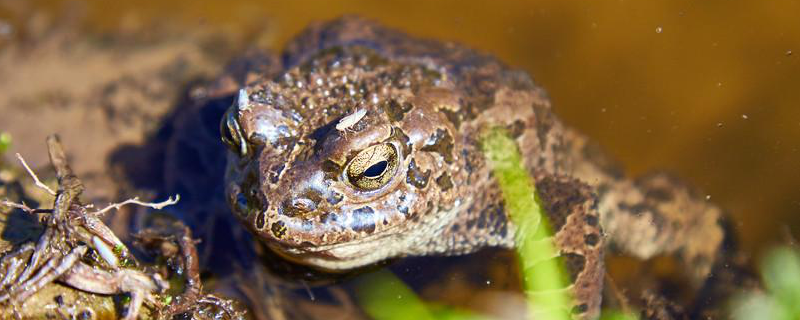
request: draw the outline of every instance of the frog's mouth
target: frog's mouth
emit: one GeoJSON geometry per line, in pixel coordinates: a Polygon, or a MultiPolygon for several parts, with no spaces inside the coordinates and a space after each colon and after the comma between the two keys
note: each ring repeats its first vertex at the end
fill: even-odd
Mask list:
{"type": "Polygon", "coordinates": [[[471,204],[471,198],[465,201],[461,201],[450,209],[421,217],[419,225],[412,229],[401,231],[399,227],[384,230],[366,237],[332,244],[314,245],[308,242],[296,244],[290,244],[285,242],[265,240],[265,245],[277,254],[293,262],[332,272],[341,272],[371,265],[392,258],[425,254],[430,243],[431,235],[439,232],[454,219],[456,214],[471,204]]]}

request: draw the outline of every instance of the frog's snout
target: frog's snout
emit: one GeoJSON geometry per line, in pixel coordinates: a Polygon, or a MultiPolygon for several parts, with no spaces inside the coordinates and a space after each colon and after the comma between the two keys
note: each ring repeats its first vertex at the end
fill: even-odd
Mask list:
{"type": "Polygon", "coordinates": [[[316,210],[317,202],[312,200],[308,198],[300,197],[296,197],[289,200],[289,207],[293,210],[303,213],[307,213],[316,210]]]}
{"type": "Polygon", "coordinates": [[[282,203],[280,210],[282,214],[290,217],[301,216],[308,216],[319,209],[320,203],[322,199],[321,195],[317,192],[312,192],[308,191],[297,194],[289,194],[282,203]]]}

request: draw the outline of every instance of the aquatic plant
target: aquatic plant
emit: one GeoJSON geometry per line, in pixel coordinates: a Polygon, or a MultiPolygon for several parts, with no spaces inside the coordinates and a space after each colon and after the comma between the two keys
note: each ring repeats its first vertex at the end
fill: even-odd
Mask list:
{"type": "Polygon", "coordinates": [[[765,291],[756,291],[744,292],[733,298],[730,304],[730,310],[733,318],[738,320],[753,319],[762,319],[787,320],[800,318],[800,276],[800,253],[794,248],[784,246],[772,249],[760,262],[759,267],[765,291]]]}

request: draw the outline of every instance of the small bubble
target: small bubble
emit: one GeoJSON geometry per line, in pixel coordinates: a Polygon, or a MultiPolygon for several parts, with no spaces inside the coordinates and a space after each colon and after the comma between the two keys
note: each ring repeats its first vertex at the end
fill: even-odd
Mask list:
{"type": "Polygon", "coordinates": [[[744,114],[742,114],[742,119],[748,120],[747,119],[749,118],[748,115],[744,114]]]}
{"type": "Polygon", "coordinates": [[[402,295],[398,295],[397,298],[398,299],[402,299],[402,295]]]}
{"type": "Polygon", "coordinates": [[[705,198],[706,200],[710,200],[711,199],[711,195],[706,195],[705,198]]]}
{"type": "Polygon", "coordinates": [[[718,82],[716,85],[717,87],[721,87],[722,86],[722,82],[718,82]]]}
{"type": "Polygon", "coordinates": [[[655,32],[658,34],[662,33],[663,29],[661,26],[657,26],[659,27],[656,27],[655,32]]]}
{"type": "Polygon", "coordinates": [[[606,108],[601,108],[601,113],[604,113],[608,110],[606,108]]]}
{"type": "Polygon", "coordinates": [[[491,285],[491,280],[487,280],[486,283],[486,285],[491,285]]]}
{"type": "Polygon", "coordinates": [[[718,127],[723,127],[723,123],[721,122],[719,122],[715,125],[718,127]]]}
{"type": "Polygon", "coordinates": [[[791,54],[793,53],[792,50],[787,50],[786,53],[787,56],[793,55],[791,54]]]}

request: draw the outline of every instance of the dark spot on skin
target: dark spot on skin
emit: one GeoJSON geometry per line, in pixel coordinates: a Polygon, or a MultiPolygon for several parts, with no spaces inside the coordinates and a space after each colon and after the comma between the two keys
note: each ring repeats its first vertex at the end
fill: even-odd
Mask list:
{"type": "Polygon", "coordinates": [[[343,201],[343,195],[339,193],[335,192],[331,192],[327,198],[328,199],[326,199],[329,204],[334,205],[338,204],[342,199],[343,201]]]}
{"type": "Polygon", "coordinates": [[[554,120],[548,107],[534,103],[533,108],[536,120],[535,127],[540,144],[542,148],[546,147],[548,143],[548,135],[551,131],[553,124],[554,120]]]}
{"type": "Polygon", "coordinates": [[[573,315],[574,314],[581,314],[587,312],[589,307],[588,306],[587,304],[581,304],[573,307],[571,311],[573,315]]]}
{"type": "Polygon", "coordinates": [[[283,221],[278,221],[271,224],[271,231],[275,238],[278,239],[282,239],[284,235],[285,236],[287,228],[286,227],[283,221]]]}
{"type": "Polygon", "coordinates": [[[622,202],[618,204],[618,209],[622,211],[627,211],[635,215],[640,215],[645,212],[650,210],[651,209],[647,204],[643,203],[639,203],[632,205],[622,202]]]}
{"type": "MultiPolygon", "coordinates": [[[[478,115],[487,109],[493,107],[495,102],[494,95],[494,91],[490,91],[478,92],[473,92],[471,96],[466,100],[461,102],[460,105],[467,106],[463,109],[464,113],[464,120],[471,120],[475,119],[478,115]]],[[[477,80],[483,84],[484,80],[477,80]]],[[[474,78],[472,81],[476,81],[474,78]]],[[[476,86],[479,84],[473,84],[476,86]]]]}
{"type": "Polygon", "coordinates": [[[270,170],[270,180],[273,184],[278,182],[281,173],[284,169],[285,168],[285,164],[281,163],[281,164],[273,166],[270,170]]]}
{"type": "Polygon", "coordinates": [[[468,173],[472,173],[474,169],[472,159],[470,159],[468,150],[466,148],[462,149],[461,154],[462,159],[464,159],[464,168],[468,173]]]}
{"type": "Polygon", "coordinates": [[[77,319],[82,320],[90,320],[94,318],[94,314],[93,311],[89,310],[82,310],[78,315],[77,319]]]}
{"type": "Polygon", "coordinates": [[[366,206],[367,207],[358,208],[352,212],[353,221],[351,227],[354,231],[359,232],[364,231],[368,234],[374,232],[375,228],[374,214],[374,210],[370,207],[366,206]]]}
{"type": "Polygon", "coordinates": [[[58,295],[54,297],[54,301],[60,306],[62,306],[64,303],[63,297],[62,295],[58,295]]]}
{"type": "Polygon", "coordinates": [[[389,101],[384,104],[384,108],[389,118],[393,122],[397,122],[402,120],[407,112],[414,108],[410,102],[400,103],[394,99],[390,99],[389,101]]]}
{"type": "Polygon", "coordinates": [[[507,231],[507,218],[503,202],[496,204],[492,204],[480,211],[480,213],[476,219],[467,222],[467,228],[470,229],[474,226],[481,230],[488,230],[490,233],[504,236],[507,231]]]}
{"type": "Polygon", "coordinates": [[[508,126],[507,129],[512,138],[518,138],[524,133],[525,129],[525,123],[520,120],[516,120],[508,126]]]}
{"type": "Polygon", "coordinates": [[[557,181],[551,177],[546,177],[538,182],[536,186],[552,225],[554,233],[559,232],[566,222],[567,217],[571,214],[574,206],[582,203],[586,200],[580,192],[579,185],[573,183],[557,181]]]}
{"type": "Polygon", "coordinates": [[[455,224],[451,226],[451,232],[456,233],[458,233],[460,230],[460,226],[459,224],[455,224]]]}
{"type": "Polygon", "coordinates": [[[408,217],[409,215],[409,208],[404,204],[399,204],[397,208],[399,212],[403,214],[404,216],[408,217]]]}
{"type": "Polygon", "coordinates": [[[447,191],[453,187],[453,184],[450,176],[447,172],[436,178],[436,182],[439,187],[440,187],[442,191],[447,191]]]}
{"type": "Polygon", "coordinates": [[[663,188],[651,188],[646,190],[645,197],[652,199],[658,202],[670,202],[674,200],[674,196],[670,190],[663,188]]]}
{"type": "Polygon", "coordinates": [[[584,218],[585,221],[588,225],[593,226],[597,226],[599,222],[599,220],[597,216],[591,215],[586,215],[584,218]]]}
{"type": "Polygon", "coordinates": [[[564,265],[569,273],[571,282],[576,280],[580,273],[584,270],[586,261],[585,257],[583,255],[572,253],[565,253],[561,255],[564,265]]]}
{"type": "Polygon", "coordinates": [[[507,224],[505,223],[503,223],[501,227],[498,229],[497,230],[496,234],[500,236],[501,238],[505,238],[506,237],[508,232],[507,229],[507,224]]]}
{"type": "Polygon", "coordinates": [[[594,246],[598,244],[599,242],[599,235],[598,235],[594,233],[589,233],[591,234],[586,234],[584,238],[586,244],[590,246],[594,246]]]}
{"type": "Polygon", "coordinates": [[[448,163],[452,163],[453,159],[453,138],[447,130],[441,129],[437,129],[436,132],[431,135],[426,145],[419,150],[430,152],[435,152],[440,154],[444,159],[448,163]]]}
{"type": "MultiPolygon", "coordinates": [[[[474,226],[477,220],[475,219],[471,219],[466,221],[466,229],[472,229],[474,226]]],[[[474,212],[475,209],[476,211],[476,207],[473,205],[471,205],[468,210],[468,212],[474,212]]]]}
{"type": "Polygon", "coordinates": [[[440,109],[439,111],[444,114],[448,121],[450,121],[453,125],[455,129],[459,129],[460,125],[462,121],[460,117],[461,117],[459,112],[455,112],[448,109],[440,109]]]}
{"type": "Polygon", "coordinates": [[[599,211],[599,202],[597,197],[593,197],[595,198],[591,201],[590,210],[590,211],[597,212],[598,209],[599,211]]]}
{"type": "Polygon", "coordinates": [[[265,212],[263,211],[257,215],[255,222],[257,223],[255,225],[258,230],[260,230],[264,228],[265,222],[265,212]]]}
{"type": "Polygon", "coordinates": [[[463,106],[463,120],[466,121],[472,120],[476,118],[477,116],[475,105],[474,103],[469,100],[461,99],[459,99],[459,103],[463,106]]]}
{"type": "Polygon", "coordinates": [[[320,217],[320,222],[325,225],[330,225],[337,224],[339,220],[340,216],[338,214],[334,213],[324,212],[320,217]]]}
{"type": "Polygon", "coordinates": [[[414,186],[419,189],[422,189],[426,187],[431,174],[430,169],[423,172],[416,167],[415,159],[412,159],[408,167],[406,182],[414,186]]]}
{"type": "Polygon", "coordinates": [[[410,155],[412,147],[409,137],[398,127],[392,127],[391,136],[386,141],[390,140],[399,142],[402,150],[402,154],[403,158],[404,158],[410,155]]]}

